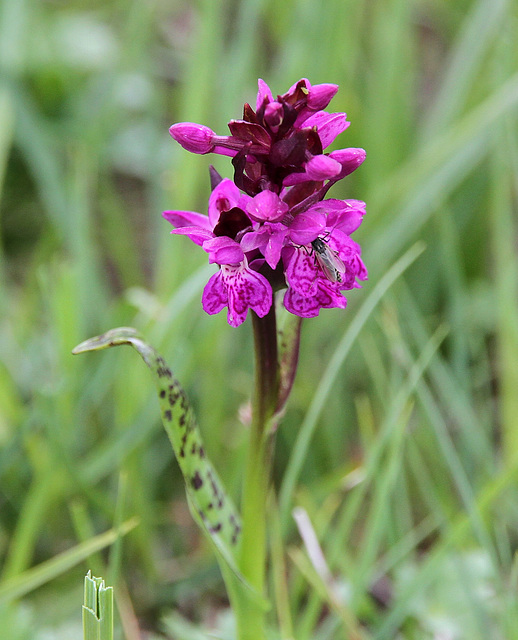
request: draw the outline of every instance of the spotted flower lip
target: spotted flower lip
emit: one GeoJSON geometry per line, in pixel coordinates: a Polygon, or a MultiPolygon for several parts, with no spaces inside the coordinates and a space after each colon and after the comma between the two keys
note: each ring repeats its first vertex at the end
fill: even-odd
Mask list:
{"type": "Polygon", "coordinates": [[[231,326],[236,327],[243,323],[246,318],[248,309],[252,309],[259,317],[264,317],[270,309],[272,302],[272,291],[271,286],[267,279],[259,273],[250,269],[244,261],[242,264],[230,266],[223,265],[219,271],[210,278],[204,289],[202,299],[202,306],[209,315],[219,313],[224,307],[228,307],[227,321],[231,326]]]}
{"type": "Polygon", "coordinates": [[[165,211],[162,216],[174,226],[172,233],[187,236],[207,253],[209,262],[219,267],[206,285],[202,298],[203,309],[210,315],[228,307],[228,324],[239,327],[250,309],[263,318],[273,305],[273,292],[285,288],[283,303],[287,310],[302,317],[315,317],[322,308],[345,308],[347,301],[342,292],[360,287],[360,282],[367,279],[367,271],[361,259],[361,248],[350,236],[359,228],[365,214],[365,203],[355,199],[342,200],[326,197],[330,188],[361,165],[365,159],[365,151],[360,148],[327,149],[350,125],[345,113],[324,110],[339,89],[335,84],[313,85],[304,77],[281,95],[274,96],[268,84],[259,78],[255,110],[248,104],[244,105],[242,118],[229,121],[230,136],[219,136],[207,126],[191,123],[176,123],[170,129],[171,136],[190,152],[201,154],[214,153],[232,157],[234,180],[224,179],[211,167],[211,191],[207,215],[191,211],[165,211]]]}
{"type": "Polygon", "coordinates": [[[261,318],[268,313],[272,303],[272,288],[268,280],[250,265],[241,245],[236,239],[246,229],[252,229],[252,221],[240,207],[246,207],[250,198],[240,192],[230,180],[224,179],[214,189],[209,200],[208,215],[187,211],[165,211],[162,216],[175,227],[171,233],[185,235],[207,252],[210,262],[219,265],[220,269],[207,281],[202,298],[202,306],[207,313],[214,314],[228,306],[228,321],[231,326],[237,327],[246,319],[248,308],[253,309],[261,318]]]}

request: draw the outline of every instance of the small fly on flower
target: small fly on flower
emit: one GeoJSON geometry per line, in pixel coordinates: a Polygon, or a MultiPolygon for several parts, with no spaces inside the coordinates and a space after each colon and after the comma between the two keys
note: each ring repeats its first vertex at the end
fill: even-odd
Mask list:
{"type": "Polygon", "coordinates": [[[311,243],[317,262],[327,279],[332,282],[343,282],[342,277],[346,270],[346,267],[336,252],[330,249],[322,238],[317,238],[311,242],[311,243]]]}

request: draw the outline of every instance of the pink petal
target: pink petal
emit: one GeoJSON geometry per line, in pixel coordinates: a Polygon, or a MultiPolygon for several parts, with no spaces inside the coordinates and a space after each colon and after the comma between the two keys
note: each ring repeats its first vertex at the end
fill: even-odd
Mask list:
{"type": "Polygon", "coordinates": [[[209,198],[208,213],[208,218],[210,222],[210,228],[213,229],[216,225],[219,219],[221,212],[228,211],[233,208],[239,206],[241,198],[241,193],[236,185],[230,179],[226,178],[219,183],[211,193],[209,198]]]}
{"type": "Polygon", "coordinates": [[[235,265],[241,263],[245,257],[242,249],[237,241],[225,236],[211,238],[205,242],[204,241],[203,248],[209,255],[209,262],[221,265],[235,265]]]}
{"type": "Polygon", "coordinates": [[[279,102],[276,101],[268,103],[266,107],[264,113],[264,121],[275,134],[278,130],[281,123],[282,123],[284,111],[283,110],[283,106],[279,102]]]}
{"type": "Polygon", "coordinates": [[[263,250],[266,261],[271,268],[275,269],[280,259],[282,249],[284,248],[285,239],[288,229],[286,228],[282,231],[271,234],[267,243],[263,250]]]}
{"type": "Polygon", "coordinates": [[[321,83],[323,84],[313,85],[309,90],[307,102],[308,106],[315,111],[323,109],[327,106],[338,90],[338,85],[329,83],[321,83]]]}
{"type": "Polygon", "coordinates": [[[342,165],[340,163],[328,156],[322,154],[314,156],[306,163],[306,174],[309,180],[322,181],[335,176],[339,174],[342,169],[342,165]]]}
{"type": "Polygon", "coordinates": [[[347,129],[350,124],[347,120],[346,114],[341,112],[331,114],[324,111],[319,111],[304,121],[304,128],[316,127],[318,135],[322,144],[323,150],[332,143],[338,135],[347,129]]]}
{"type": "Polygon", "coordinates": [[[346,267],[346,272],[339,286],[340,289],[347,289],[358,288],[359,286],[356,282],[356,278],[362,280],[366,280],[368,276],[365,266],[361,259],[361,249],[360,245],[350,238],[350,236],[340,230],[335,229],[329,237],[328,244],[331,250],[336,252],[346,267]]]}
{"type": "Polygon", "coordinates": [[[281,220],[285,215],[288,209],[288,205],[281,200],[277,194],[269,190],[265,190],[256,195],[248,204],[246,210],[252,219],[261,222],[265,221],[274,222],[281,220]]]}
{"type": "Polygon", "coordinates": [[[210,278],[204,289],[202,297],[202,306],[205,312],[211,315],[219,313],[228,303],[228,297],[227,288],[223,281],[221,270],[217,270],[219,271],[210,278]]]}
{"type": "Polygon", "coordinates": [[[205,215],[196,212],[186,211],[163,211],[162,216],[176,228],[181,227],[189,226],[191,227],[196,226],[202,229],[211,230],[212,228],[209,221],[209,218],[205,215]]]}
{"type": "Polygon", "coordinates": [[[252,251],[259,248],[267,243],[269,235],[269,233],[266,227],[262,227],[256,231],[252,231],[245,233],[240,241],[240,245],[242,249],[245,253],[252,251]]]}
{"type": "Polygon", "coordinates": [[[265,223],[259,230],[247,233],[243,237],[240,242],[241,247],[245,253],[256,249],[260,249],[270,267],[274,270],[279,262],[281,251],[285,243],[285,239],[289,229],[284,225],[280,223],[265,223]]]}
{"type": "Polygon", "coordinates": [[[313,295],[316,289],[316,285],[317,279],[320,275],[316,268],[314,256],[308,251],[304,249],[296,249],[291,258],[285,271],[285,276],[289,287],[303,295],[313,295]]]}
{"type": "Polygon", "coordinates": [[[272,301],[272,290],[268,281],[260,274],[247,268],[243,267],[222,267],[223,278],[227,287],[228,293],[228,323],[232,326],[237,327],[246,319],[247,313],[249,308],[253,309],[259,317],[263,317],[267,314],[271,307],[272,301]]]}
{"type": "Polygon", "coordinates": [[[326,227],[329,229],[338,229],[349,235],[353,233],[360,225],[363,219],[365,212],[365,203],[358,200],[347,200],[327,199],[313,205],[308,211],[318,211],[327,215],[326,227]]]}
{"type": "Polygon", "coordinates": [[[339,175],[342,178],[348,175],[364,162],[366,155],[365,149],[360,148],[348,148],[334,151],[329,154],[329,157],[337,161],[342,165],[342,169],[339,175]]]}
{"type": "Polygon", "coordinates": [[[344,210],[340,217],[333,223],[333,216],[328,216],[328,226],[332,228],[338,229],[347,234],[350,235],[359,228],[363,220],[364,211],[357,209],[344,210]]]}
{"type": "Polygon", "coordinates": [[[213,237],[213,232],[197,227],[181,227],[171,231],[172,234],[181,235],[185,235],[189,237],[193,242],[199,246],[202,246],[203,243],[213,237]]]}
{"type": "Polygon", "coordinates": [[[265,99],[269,104],[273,99],[272,94],[270,89],[266,82],[261,79],[258,79],[258,91],[256,103],[256,112],[262,105],[265,99]]]}
{"type": "Polygon", "coordinates": [[[283,186],[285,187],[294,186],[312,180],[308,176],[306,172],[294,172],[286,176],[283,181],[283,186]]]}
{"type": "Polygon", "coordinates": [[[320,233],[323,232],[326,226],[326,218],[324,213],[310,208],[308,211],[297,214],[294,219],[289,228],[289,235],[294,244],[306,245],[317,238],[320,233]]]}
{"type": "Polygon", "coordinates": [[[284,98],[288,98],[293,95],[296,91],[298,87],[299,83],[302,83],[306,89],[308,93],[311,91],[311,84],[308,79],[304,78],[302,78],[291,86],[288,90],[282,97],[284,98]]]}
{"type": "Polygon", "coordinates": [[[332,286],[328,286],[320,281],[314,295],[303,295],[296,291],[290,288],[287,290],[283,300],[285,308],[291,313],[303,317],[317,317],[321,308],[345,308],[347,304],[347,300],[336,290],[332,286]]]}

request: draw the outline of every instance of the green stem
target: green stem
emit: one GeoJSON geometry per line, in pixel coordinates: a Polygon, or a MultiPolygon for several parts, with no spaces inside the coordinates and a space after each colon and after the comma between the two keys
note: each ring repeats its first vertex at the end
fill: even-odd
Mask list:
{"type": "MultiPolygon", "coordinates": [[[[274,306],[264,318],[259,318],[254,312],[253,317],[255,360],[255,388],[249,445],[242,499],[242,533],[240,563],[240,568],[244,576],[257,593],[264,596],[266,555],[266,504],[270,479],[270,471],[273,448],[273,439],[270,421],[275,411],[279,390],[279,382],[275,309],[274,306]]],[[[240,606],[236,612],[239,640],[261,640],[264,636],[264,620],[265,608],[256,600],[250,599],[244,607],[240,606]]]]}

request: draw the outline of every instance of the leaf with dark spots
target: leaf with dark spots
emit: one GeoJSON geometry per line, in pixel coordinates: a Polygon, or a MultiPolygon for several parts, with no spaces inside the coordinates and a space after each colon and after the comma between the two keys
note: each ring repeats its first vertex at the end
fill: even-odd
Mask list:
{"type": "Polygon", "coordinates": [[[288,313],[279,332],[279,395],[275,414],[273,424],[275,428],[283,414],[293,385],[297,369],[302,323],[303,318],[288,313]]]}
{"type": "Polygon", "coordinates": [[[192,486],[196,491],[200,489],[203,485],[203,481],[198,471],[196,471],[196,472],[192,479],[191,480],[191,484],[192,486]]]}
{"type": "Polygon", "coordinates": [[[240,582],[246,582],[237,568],[236,530],[232,522],[240,522],[240,517],[232,501],[227,495],[220,478],[206,455],[201,436],[192,409],[180,384],[174,377],[164,359],[131,328],[118,328],[82,343],[73,350],[75,354],[103,349],[113,346],[128,344],[135,348],[150,369],[156,385],[163,423],[184,478],[189,504],[194,518],[210,538],[214,545],[220,561],[236,575],[240,582]]]}

